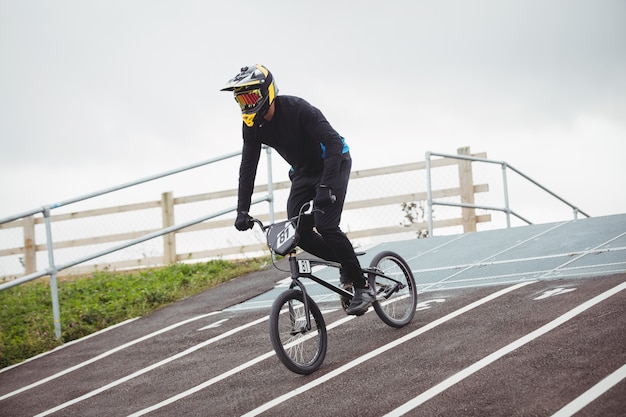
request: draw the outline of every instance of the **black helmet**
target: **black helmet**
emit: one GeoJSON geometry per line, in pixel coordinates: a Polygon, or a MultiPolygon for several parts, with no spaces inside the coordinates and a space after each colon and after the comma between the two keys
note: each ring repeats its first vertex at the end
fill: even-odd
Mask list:
{"type": "Polygon", "coordinates": [[[278,89],[273,81],[273,77],[269,70],[260,64],[254,66],[241,68],[240,73],[226,83],[228,84],[220,91],[233,91],[236,99],[241,109],[244,123],[249,127],[254,126],[254,120],[257,115],[261,118],[265,115],[276,96],[278,89]]]}

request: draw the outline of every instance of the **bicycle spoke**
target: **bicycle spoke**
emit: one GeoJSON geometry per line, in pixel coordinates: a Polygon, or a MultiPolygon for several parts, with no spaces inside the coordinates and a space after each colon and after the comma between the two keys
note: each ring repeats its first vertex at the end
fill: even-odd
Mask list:
{"type": "Polygon", "coordinates": [[[324,358],[327,344],[325,324],[318,307],[312,300],[308,299],[310,319],[307,320],[302,292],[295,290],[289,290],[279,296],[273,306],[270,315],[270,334],[274,348],[280,360],[291,370],[298,373],[307,374],[312,372],[320,366],[324,358]],[[310,322],[311,328],[307,330],[307,321],[310,322]]]}
{"type": "Polygon", "coordinates": [[[395,253],[387,251],[379,254],[373,259],[370,269],[382,275],[370,274],[370,280],[374,282],[377,295],[377,300],[374,304],[374,309],[382,320],[387,324],[394,327],[401,327],[409,323],[412,319],[414,315],[417,302],[417,297],[414,279],[409,267],[404,260],[395,253]]]}

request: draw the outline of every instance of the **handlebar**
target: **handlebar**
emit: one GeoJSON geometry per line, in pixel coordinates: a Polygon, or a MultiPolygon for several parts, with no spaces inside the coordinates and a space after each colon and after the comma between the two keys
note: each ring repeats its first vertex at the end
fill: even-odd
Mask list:
{"type": "MultiPolygon", "coordinates": [[[[306,202],[301,206],[297,215],[289,219],[289,220],[293,222],[297,225],[299,225],[300,219],[303,215],[310,215],[316,212],[324,212],[320,209],[314,208],[314,204],[313,200],[311,200],[306,202]]],[[[256,218],[252,218],[251,221],[254,223],[258,224],[263,231],[267,231],[272,225],[264,225],[260,219],[256,218]]],[[[332,195],[333,204],[336,200],[335,195],[332,195]]]]}
{"type": "Polygon", "coordinates": [[[249,218],[251,229],[255,223],[259,225],[266,236],[268,246],[272,252],[283,256],[294,251],[299,241],[299,234],[300,222],[303,215],[312,215],[315,211],[324,212],[314,207],[314,201],[307,201],[301,206],[297,215],[287,220],[276,222],[266,226],[260,219],[254,218],[249,218]]]}
{"type": "Polygon", "coordinates": [[[260,228],[264,231],[270,227],[271,226],[265,226],[261,220],[256,218],[252,218],[251,221],[253,223],[258,224],[260,228]]]}

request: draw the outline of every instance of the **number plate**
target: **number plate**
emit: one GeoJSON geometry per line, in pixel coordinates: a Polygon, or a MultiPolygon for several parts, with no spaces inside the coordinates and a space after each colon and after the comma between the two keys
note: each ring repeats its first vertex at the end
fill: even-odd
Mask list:
{"type": "Polygon", "coordinates": [[[277,237],[276,244],[277,251],[285,251],[292,243],[292,239],[295,235],[295,228],[291,222],[287,222],[284,229],[279,233],[277,237]]]}
{"type": "Polygon", "coordinates": [[[308,260],[298,260],[298,263],[299,273],[304,274],[310,274],[311,272],[311,268],[310,261],[308,260]]]}
{"type": "Polygon", "coordinates": [[[276,253],[280,255],[285,255],[294,250],[297,244],[297,237],[296,230],[292,222],[287,221],[278,223],[272,226],[268,232],[267,238],[269,247],[276,253]]]}

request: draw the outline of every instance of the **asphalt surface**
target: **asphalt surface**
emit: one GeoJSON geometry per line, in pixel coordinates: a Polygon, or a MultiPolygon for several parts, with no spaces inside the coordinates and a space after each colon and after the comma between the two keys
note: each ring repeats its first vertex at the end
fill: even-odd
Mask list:
{"type": "Polygon", "coordinates": [[[0,415],[13,417],[41,415],[68,416],[238,416],[243,415],[372,416],[395,415],[426,416],[624,416],[626,409],[626,274],[555,279],[421,292],[414,322],[401,329],[392,329],[381,322],[373,311],[355,319],[345,315],[336,301],[324,305],[324,315],[329,331],[328,353],[322,367],[309,377],[290,373],[274,356],[268,334],[267,308],[234,310],[227,308],[271,290],[286,274],[271,268],[230,281],[216,288],[173,305],[0,372],[0,415]]]}

